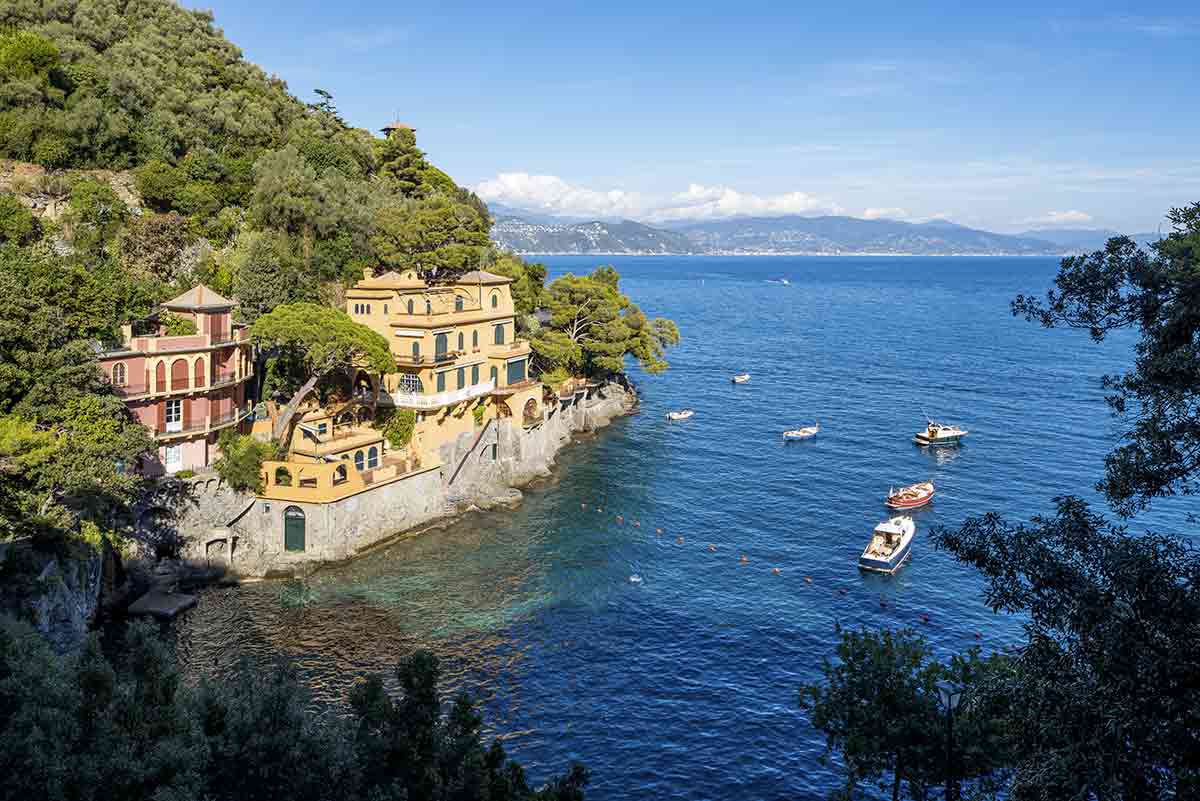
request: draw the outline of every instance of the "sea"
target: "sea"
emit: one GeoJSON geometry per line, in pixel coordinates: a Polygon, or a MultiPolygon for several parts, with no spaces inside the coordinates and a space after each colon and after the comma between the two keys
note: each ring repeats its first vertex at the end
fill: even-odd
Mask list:
{"type": "MultiPolygon", "coordinates": [[[[1054,512],[1053,498],[1076,493],[1108,511],[1094,487],[1121,432],[1105,404],[1100,378],[1131,365],[1133,335],[1123,333],[1096,344],[1082,331],[1044,329],[1010,314],[1011,298],[1051,287],[1056,259],[983,257],[555,257],[544,259],[552,277],[612,263],[622,276],[621,287],[647,314],[677,320],[683,341],[669,352],[670,370],[654,376],[630,370],[642,396],[641,411],[563,449],[552,478],[529,488],[517,509],[472,514],[354,561],[320,570],[302,589],[272,581],[204,591],[197,606],[172,625],[179,658],[189,678],[231,674],[243,660],[265,671],[290,661],[322,709],[342,715],[350,686],[372,672],[393,678],[397,660],[422,647],[439,655],[446,697],[465,691],[478,701],[488,730],[540,782],[580,760],[592,773],[588,799],[791,799],[824,797],[841,783],[835,762],[821,759],[826,745],[797,703],[800,686],[818,680],[842,629],[915,628],[942,659],[971,647],[997,652],[1021,641],[1023,620],[989,610],[978,573],[931,546],[929,530],[995,511],[1014,523],[1054,512]],[[891,486],[934,480],[936,501],[915,515],[918,531],[909,561],[893,576],[863,574],[855,564],[875,525],[888,515],[882,500],[891,486]],[[971,433],[959,448],[923,449],[911,441],[928,417],[965,426],[971,433]],[[818,422],[822,430],[815,440],[785,443],[782,431],[818,422]],[[688,421],[668,422],[666,411],[694,408],[688,421]],[[751,382],[733,386],[729,377],[745,370],[751,382]]],[[[1126,523],[1133,529],[1185,533],[1194,499],[1167,499],[1126,523]]]]}

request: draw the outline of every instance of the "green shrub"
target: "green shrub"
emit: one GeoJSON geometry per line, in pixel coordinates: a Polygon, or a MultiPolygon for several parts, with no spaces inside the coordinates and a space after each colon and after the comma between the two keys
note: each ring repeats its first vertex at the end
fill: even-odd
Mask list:
{"type": "Polygon", "coordinates": [[[63,136],[52,133],[43,133],[37,140],[33,148],[33,160],[40,165],[49,169],[55,169],[67,167],[71,164],[73,153],[70,142],[63,136]]]}
{"type": "Polygon", "coordinates": [[[415,426],[416,418],[415,411],[408,409],[398,409],[382,415],[382,419],[376,419],[375,428],[383,433],[385,437],[393,448],[403,448],[410,442],[415,426]]]}
{"type": "Polygon", "coordinates": [[[0,195],[0,244],[7,242],[22,244],[35,239],[39,228],[37,219],[33,215],[17,198],[11,195],[0,195]]]}
{"type": "Polygon", "coordinates": [[[173,474],[176,479],[184,480],[192,478],[196,475],[195,471],[188,469],[183,469],[185,470],[180,470],[173,474]]]}
{"type": "Polygon", "coordinates": [[[474,407],[472,411],[474,421],[476,426],[479,426],[483,424],[483,419],[487,408],[482,404],[474,407]]]}
{"type": "Polygon", "coordinates": [[[197,328],[193,319],[179,314],[171,313],[164,316],[161,321],[164,327],[166,336],[182,336],[193,335],[197,333],[197,328]]]}
{"type": "Polygon", "coordinates": [[[273,457],[277,451],[273,444],[260,441],[249,435],[240,435],[227,428],[220,436],[219,443],[221,455],[212,465],[223,481],[233,489],[239,491],[249,491],[257,493],[262,492],[262,464],[264,460],[273,457]]]}

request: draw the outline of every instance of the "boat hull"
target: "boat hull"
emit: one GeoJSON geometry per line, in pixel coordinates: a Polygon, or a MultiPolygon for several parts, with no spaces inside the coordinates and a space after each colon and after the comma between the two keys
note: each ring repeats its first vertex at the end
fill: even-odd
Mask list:
{"type": "Polygon", "coordinates": [[[858,564],[860,569],[872,572],[877,572],[891,574],[900,568],[908,557],[911,551],[913,538],[909,537],[897,551],[889,559],[882,559],[860,555],[858,564]]]}
{"type": "Polygon", "coordinates": [[[908,500],[904,500],[894,497],[885,498],[885,504],[888,508],[900,510],[909,510],[923,507],[929,504],[933,499],[935,492],[930,492],[929,494],[917,499],[908,500]]]}
{"type": "Polygon", "coordinates": [[[961,444],[963,435],[932,439],[923,434],[918,434],[914,436],[914,442],[919,445],[931,447],[948,446],[955,446],[961,444]]]}

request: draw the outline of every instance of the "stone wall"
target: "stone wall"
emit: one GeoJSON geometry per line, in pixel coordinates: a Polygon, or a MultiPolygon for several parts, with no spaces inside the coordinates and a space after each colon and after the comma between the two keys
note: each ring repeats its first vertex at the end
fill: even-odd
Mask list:
{"type": "Polygon", "coordinates": [[[330,503],[316,503],[271,501],[232,492],[214,479],[192,481],[187,491],[142,512],[161,522],[170,508],[175,535],[182,541],[184,559],[202,565],[227,567],[239,575],[248,577],[301,574],[322,562],[344,560],[417,527],[463,511],[519,501],[521,493],[515,488],[548,474],[558,452],[576,432],[596,430],[636,407],[636,393],[620,384],[612,383],[576,393],[573,397],[541,408],[541,421],[515,416],[494,419],[478,431],[466,431],[440,449],[441,465],[330,503]],[[304,551],[285,549],[285,517],[290,507],[293,517],[304,516],[304,551]]]}

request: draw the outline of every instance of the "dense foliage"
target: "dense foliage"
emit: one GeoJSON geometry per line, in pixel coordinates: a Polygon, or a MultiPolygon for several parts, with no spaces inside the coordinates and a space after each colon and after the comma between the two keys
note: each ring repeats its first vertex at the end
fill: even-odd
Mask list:
{"type": "Polygon", "coordinates": [[[385,413],[381,412],[377,417],[375,427],[380,430],[393,448],[399,449],[405,447],[410,441],[415,430],[416,414],[414,410],[406,408],[396,408],[385,413]]]}
{"type": "Polygon", "coordinates": [[[213,801],[325,801],[332,797],[378,801],[581,801],[588,774],[578,765],[537,792],[530,788],[521,766],[508,760],[498,740],[484,748],[479,716],[464,696],[443,713],[436,658],[420,652],[402,661],[396,673],[402,695],[393,701],[378,676],[369,678],[353,692],[350,717],[312,714],[310,697],[286,667],[263,671],[244,666],[234,680],[185,686],[173,656],[149,625],[129,628],[118,664],[108,661],[94,636],[79,655],[59,659],[29,628],[0,620],[0,762],[7,778],[0,787],[0,800],[55,799],[133,801],[204,798],[213,801]]]}
{"type": "Polygon", "coordinates": [[[649,319],[619,288],[619,274],[611,267],[605,266],[586,276],[566,275],[553,281],[545,290],[546,305],[551,319],[533,335],[531,343],[544,370],[560,369],[575,374],[604,376],[623,372],[627,357],[633,356],[646,372],[657,373],[669,367],[663,357],[666,347],[679,343],[679,330],[674,322],[664,318],[649,319]]]}
{"type": "Polygon", "coordinates": [[[246,492],[262,492],[262,462],[274,456],[276,449],[272,444],[260,441],[249,435],[241,435],[229,428],[221,432],[219,440],[220,455],[212,466],[226,484],[235,490],[246,492]]]}

